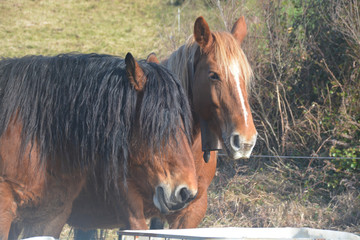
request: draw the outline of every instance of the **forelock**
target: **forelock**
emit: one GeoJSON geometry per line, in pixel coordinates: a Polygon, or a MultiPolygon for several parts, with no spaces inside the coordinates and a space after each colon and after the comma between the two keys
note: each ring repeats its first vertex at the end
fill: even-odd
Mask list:
{"type": "Polygon", "coordinates": [[[239,74],[240,80],[243,80],[248,91],[249,90],[253,76],[253,72],[249,63],[246,56],[236,40],[230,33],[226,32],[213,32],[214,41],[213,44],[214,61],[218,64],[220,69],[224,72],[225,77],[225,81],[229,81],[231,75],[232,75],[230,67],[234,65],[234,64],[238,64],[239,68],[239,74]]]}

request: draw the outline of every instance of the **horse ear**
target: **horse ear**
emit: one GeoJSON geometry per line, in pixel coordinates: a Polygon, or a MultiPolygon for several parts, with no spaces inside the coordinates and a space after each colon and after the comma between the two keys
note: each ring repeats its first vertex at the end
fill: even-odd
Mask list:
{"type": "Polygon", "coordinates": [[[245,21],[245,17],[243,16],[241,16],[234,24],[231,32],[237,41],[238,41],[240,45],[247,34],[247,26],[245,21]]]}
{"type": "Polygon", "coordinates": [[[201,16],[197,18],[194,25],[194,37],[196,41],[202,49],[207,50],[205,49],[212,45],[213,38],[210,29],[207,23],[203,17],[201,16]]]}
{"type": "Polygon", "coordinates": [[[159,62],[158,57],[157,59],[155,52],[154,54],[153,52],[149,54],[146,61],[149,63],[150,62],[154,63],[159,64],[159,62]]]}
{"type": "Polygon", "coordinates": [[[125,56],[126,72],[128,77],[131,84],[132,84],[136,91],[142,91],[147,79],[146,79],[145,75],[143,71],[137,62],[134,58],[131,53],[127,53],[126,58],[125,56]]]}

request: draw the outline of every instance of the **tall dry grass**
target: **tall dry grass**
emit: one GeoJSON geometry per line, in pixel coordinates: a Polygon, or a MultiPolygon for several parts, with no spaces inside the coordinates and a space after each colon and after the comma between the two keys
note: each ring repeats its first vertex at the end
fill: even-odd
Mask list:
{"type": "Polygon", "coordinates": [[[326,174],[320,169],[309,168],[305,171],[296,167],[296,165],[290,161],[285,162],[280,159],[276,162],[266,161],[266,163],[258,161],[251,163],[246,161],[235,163],[224,160],[220,166],[209,192],[209,202],[207,215],[200,226],[205,227],[305,227],[353,232],[359,234],[360,218],[360,190],[349,187],[346,191],[336,192],[320,186],[326,174]]]}

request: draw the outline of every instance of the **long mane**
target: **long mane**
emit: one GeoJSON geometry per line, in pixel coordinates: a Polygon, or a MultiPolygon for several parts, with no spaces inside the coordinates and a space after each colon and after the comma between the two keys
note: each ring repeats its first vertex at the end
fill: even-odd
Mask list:
{"type": "MultiPolygon", "coordinates": [[[[236,59],[239,61],[240,73],[240,77],[245,83],[246,88],[249,90],[253,77],[253,73],[250,65],[243,51],[236,40],[233,35],[227,32],[212,32],[214,39],[213,45],[214,49],[215,61],[219,64],[219,68],[225,70],[226,80],[229,73],[228,66],[232,63],[230,62],[232,59],[236,59]]],[[[193,36],[190,36],[184,45],[183,45],[176,51],[171,54],[170,57],[163,62],[167,68],[171,70],[175,75],[179,77],[182,84],[186,91],[189,91],[190,82],[194,79],[190,79],[193,74],[194,69],[193,69],[195,53],[199,50],[199,46],[195,41],[193,36]]]]}
{"type": "Polygon", "coordinates": [[[119,177],[119,168],[126,174],[129,155],[132,150],[130,141],[135,131],[137,136],[143,136],[138,140],[153,153],[161,151],[162,146],[170,139],[176,138],[181,129],[190,140],[191,126],[191,114],[186,96],[180,84],[168,70],[159,65],[142,61],[138,62],[148,78],[143,93],[138,94],[127,79],[124,60],[115,56],[91,54],[63,54],[50,57],[40,56],[28,56],[21,58],[9,58],[0,60],[0,137],[4,132],[15,115],[22,125],[22,153],[28,144],[37,144],[42,164],[61,158],[62,169],[66,171],[74,169],[83,169],[95,166],[101,166],[103,176],[107,182],[115,180],[119,177]]]}

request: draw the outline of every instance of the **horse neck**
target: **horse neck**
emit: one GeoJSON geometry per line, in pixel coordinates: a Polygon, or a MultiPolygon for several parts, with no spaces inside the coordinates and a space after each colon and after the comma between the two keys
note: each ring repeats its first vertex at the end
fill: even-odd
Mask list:
{"type": "Polygon", "coordinates": [[[191,105],[192,103],[191,81],[194,81],[192,76],[194,71],[193,66],[194,53],[193,48],[194,48],[193,44],[186,43],[180,47],[174,52],[168,58],[162,62],[171,72],[177,76],[181,83],[188,96],[191,105]]]}
{"type": "Polygon", "coordinates": [[[194,60],[195,52],[198,46],[190,40],[188,42],[180,47],[161,63],[174,74],[178,77],[183,87],[187,94],[190,105],[192,111],[193,119],[193,137],[200,131],[199,121],[193,107],[192,98],[192,83],[194,80],[193,76],[194,74],[194,60]]]}

